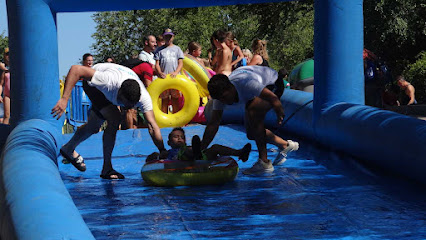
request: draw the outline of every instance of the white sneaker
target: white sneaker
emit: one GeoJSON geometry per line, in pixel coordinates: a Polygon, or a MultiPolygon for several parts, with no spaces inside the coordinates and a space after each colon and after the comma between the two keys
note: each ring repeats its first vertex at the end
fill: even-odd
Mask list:
{"type": "Polygon", "coordinates": [[[250,168],[243,171],[243,174],[249,175],[250,174],[256,174],[273,172],[274,171],[274,167],[273,167],[271,162],[269,159],[266,163],[260,159],[258,159],[258,161],[250,168]]]}
{"type": "Polygon", "coordinates": [[[288,144],[288,146],[279,153],[278,154],[275,159],[273,163],[274,166],[278,165],[282,165],[286,160],[287,154],[288,153],[292,151],[297,151],[299,148],[299,143],[291,140],[287,140],[288,144]]]}

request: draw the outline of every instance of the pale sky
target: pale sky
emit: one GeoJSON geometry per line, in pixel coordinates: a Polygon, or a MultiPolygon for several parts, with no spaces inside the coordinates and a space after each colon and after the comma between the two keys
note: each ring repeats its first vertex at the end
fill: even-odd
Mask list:
{"type": "MultiPolygon", "coordinates": [[[[59,76],[61,79],[63,75],[66,75],[71,65],[78,64],[83,54],[90,52],[91,54],[90,47],[94,42],[91,36],[95,31],[95,24],[91,17],[94,12],[85,12],[83,13],[59,13],[57,17],[58,36],[59,68],[59,76]]],[[[7,14],[5,0],[0,0],[0,33],[4,32],[8,35],[7,14]]]]}

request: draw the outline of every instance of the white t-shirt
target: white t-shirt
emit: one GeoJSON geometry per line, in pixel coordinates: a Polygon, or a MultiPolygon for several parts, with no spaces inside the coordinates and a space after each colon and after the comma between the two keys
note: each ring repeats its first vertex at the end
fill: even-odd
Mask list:
{"type": "MultiPolygon", "coordinates": [[[[249,101],[259,96],[262,91],[266,86],[270,85],[274,85],[278,77],[278,73],[273,69],[268,67],[260,66],[244,66],[236,69],[229,75],[229,79],[231,83],[235,86],[238,96],[239,101],[232,105],[238,105],[236,104],[245,105],[249,101]]],[[[223,110],[226,105],[218,100],[214,98],[213,105],[213,110],[223,110]]]]}
{"type": "Polygon", "coordinates": [[[140,101],[134,106],[141,108],[145,112],[149,111],[153,109],[152,105],[152,101],[150,96],[137,74],[127,67],[112,63],[100,63],[93,66],[93,69],[96,71],[90,81],[88,81],[88,84],[95,87],[102,92],[109,101],[113,104],[119,106],[124,106],[118,103],[117,100],[118,91],[124,81],[128,79],[132,79],[136,80],[139,84],[141,92],[140,101]]]}
{"type": "Polygon", "coordinates": [[[140,53],[138,58],[143,61],[148,62],[153,65],[155,65],[156,61],[154,59],[154,53],[150,52],[152,53],[145,52],[147,51],[142,50],[141,53],[140,53]]]}

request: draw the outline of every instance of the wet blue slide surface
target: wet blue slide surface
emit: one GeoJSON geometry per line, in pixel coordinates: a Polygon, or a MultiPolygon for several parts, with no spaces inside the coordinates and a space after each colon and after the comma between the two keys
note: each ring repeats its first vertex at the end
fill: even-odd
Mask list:
{"type": "MultiPolygon", "coordinates": [[[[240,172],[234,182],[219,186],[181,187],[169,188],[148,186],[142,180],[140,170],[145,161],[145,157],[155,150],[146,128],[134,130],[119,131],[113,155],[114,168],[126,176],[125,180],[114,181],[102,180],[99,176],[102,165],[102,134],[96,134],[79,146],[76,150],[86,159],[87,171],[82,174],[69,164],[58,163],[62,178],[76,205],[96,239],[307,239],[426,239],[425,219],[426,211],[424,186],[381,175],[360,165],[351,158],[337,153],[333,153],[300,139],[293,139],[301,142],[299,151],[291,153],[283,166],[278,166],[273,174],[257,176],[244,176],[241,171],[251,166],[257,159],[257,153],[254,141],[250,141],[254,148],[247,163],[239,162],[240,172]]],[[[237,125],[221,126],[214,142],[236,148],[241,148],[248,141],[242,127],[237,125]]],[[[190,126],[185,128],[188,143],[194,134],[202,135],[205,126],[190,126]]],[[[166,144],[170,129],[161,129],[166,144]]],[[[270,159],[274,158],[276,153],[272,151],[268,153],[270,159]]],[[[283,134],[279,134],[285,138],[293,138],[283,134]]],[[[64,135],[66,141],[72,135],[64,135]]],[[[276,148],[268,144],[269,149],[276,148]]]]}

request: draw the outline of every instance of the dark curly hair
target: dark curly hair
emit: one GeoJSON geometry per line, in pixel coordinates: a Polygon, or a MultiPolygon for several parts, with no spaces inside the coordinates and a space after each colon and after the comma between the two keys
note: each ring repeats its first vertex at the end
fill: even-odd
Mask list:
{"type": "Polygon", "coordinates": [[[130,79],[126,79],[122,84],[119,91],[129,102],[134,104],[135,105],[140,100],[141,92],[139,84],[137,81],[138,80],[130,79]]]}
{"type": "Polygon", "coordinates": [[[168,136],[168,140],[170,141],[172,136],[172,133],[176,131],[181,131],[185,137],[185,132],[183,128],[181,127],[176,127],[174,128],[173,128],[171,132],[170,132],[168,136]]]}
{"type": "Polygon", "coordinates": [[[208,90],[210,94],[210,96],[214,99],[219,99],[222,95],[223,92],[227,90],[231,87],[233,86],[229,79],[226,75],[222,74],[217,74],[213,76],[208,83],[208,90]]]}

